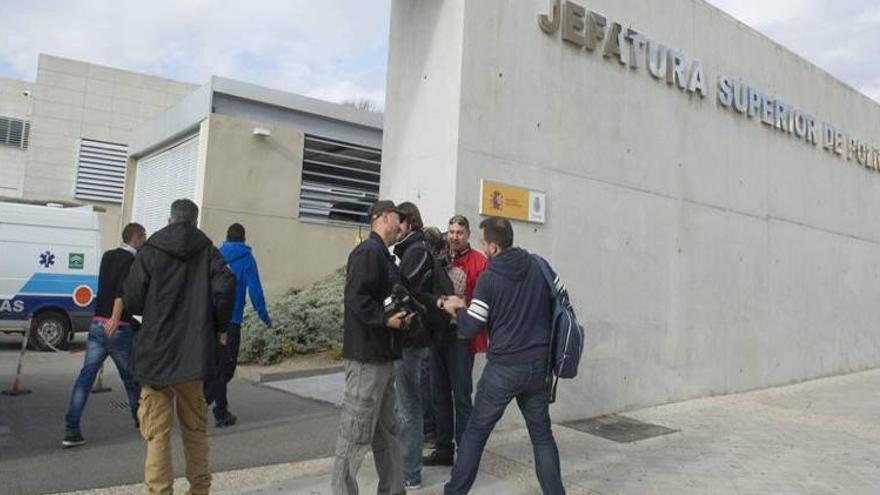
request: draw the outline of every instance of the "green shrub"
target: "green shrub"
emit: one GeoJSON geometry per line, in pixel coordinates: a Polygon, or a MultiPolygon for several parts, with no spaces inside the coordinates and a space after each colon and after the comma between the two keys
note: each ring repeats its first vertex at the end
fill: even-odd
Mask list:
{"type": "Polygon", "coordinates": [[[345,280],[345,269],[340,269],[308,288],[301,291],[291,291],[283,296],[267,299],[267,308],[273,323],[273,328],[266,328],[252,309],[248,307],[243,318],[241,347],[239,360],[243,363],[254,363],[262,365],[270,365],[289,358],[297,354],[307,354],[329,350],[341,343],[343,332],[343,291],[345,280]]]}

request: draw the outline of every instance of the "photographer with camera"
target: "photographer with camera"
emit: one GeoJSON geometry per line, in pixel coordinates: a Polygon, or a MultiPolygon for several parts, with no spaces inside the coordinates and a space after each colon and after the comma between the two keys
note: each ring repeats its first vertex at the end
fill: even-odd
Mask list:
{"type": "Polygon", "coordinates": [[[424,423],[422,370],[429,357],[429,348],[434,333],[449,331],[449,316],[439,308],[438,301],[445,295],[436,278],[445,274],[435,273],[435,259],[422,231],[423,223],[417,206],[408,201],[397,206],[401,216],[401,233],[404,238],[394,247],[394,253],[400,261],[399,267],[402,283],[414,300],[417,315],[409,329],[403,336],[402,360],[397,363],[396,385],[403,461],[404,488],[415,490],[421,488],[422,450],[424,435],[424,423]]]}
{"type": "MultiPolygon", "coordinates": [[[[400,238],[400,214],[392,201],[378,201],[369,210],[371,234],[350,253],[347,263],[344,297],[344,332],[342,354],[345,370],[345,390],[335,452],[335,462],[331,482],[333,494],[358,494],[357,473],[368,450],[372,449],[379,478],[378,494],[404,494],[400,446],[396,431],[394,385],[394,361],[401,358],[401,337],[398,332],[413,321],[413,316],[401,311],[385,314],[386,301],[399,281],[399,275],[388,248],[400,238]]],[[[394,308],[393,297],[390,306],[394,308]]]]}

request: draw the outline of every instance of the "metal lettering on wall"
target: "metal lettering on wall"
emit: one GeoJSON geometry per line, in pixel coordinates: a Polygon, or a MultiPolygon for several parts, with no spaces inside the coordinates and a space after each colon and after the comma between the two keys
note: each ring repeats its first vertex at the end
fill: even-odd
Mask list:
{"type": "MultiPolygon", "coordinates": [[[[538,15],[538,26],[548,35],[558,35],[567,47],[582,51],[601,54],[604,59],[618,62],[620,66],[627,67],[635,72],[646,68],[649,75],[686,94],[706,98],[709,90],[702,63],[697,59],[691,60],[686,54],[650,38],[631,27],[625,27],[622,23],[610,21],[600,14],[589,10],[573,0],[549,0],[549,11],[538,15]]],[[[758,120],[768,128],[795,138],[817,147],[821,143],[824,150],[831,154],[857,163],[871,170],[880,171],[880,148],[846,133],[831,123],[820,123],[811,114],[742,81],[721,74],[717,79],[717,94],[718,108],[740,114],[744,118],[758,120]]]]}

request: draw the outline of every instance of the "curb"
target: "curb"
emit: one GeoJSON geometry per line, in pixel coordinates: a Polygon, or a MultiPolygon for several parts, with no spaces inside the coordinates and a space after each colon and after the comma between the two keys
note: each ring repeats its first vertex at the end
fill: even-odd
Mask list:
{"type": "Polygon", "coordinates": [[[261,384],[280,381],[326,375],[338,373],[343,371],[344,367],[340,365],[331,367],[279,372],[261,373],[254,377],[248,379],[256,384],[261,384]]]}

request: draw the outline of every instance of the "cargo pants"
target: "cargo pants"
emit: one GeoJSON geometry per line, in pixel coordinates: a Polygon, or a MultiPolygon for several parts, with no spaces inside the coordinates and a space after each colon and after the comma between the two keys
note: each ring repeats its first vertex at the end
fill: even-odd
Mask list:
{"type": "Polygon", "coordinates": [[[173,494],[173,479],[171,435],[173,418],[176,410],[182,436],[186,466],[186,476],[190,486],[189,494],[198,495],[205,495],[209,493],[211,481],[208,459],[207,420],[208,408],[203,395],[203,382],[199,380],[157,388],[144,385],[141,392],[140,405],[138,412],[141,433],[147,445],[144,479],[149,494],[173,494]]]}
{"type": "Polygon", "coordinates": [[[345,359],[345,391],[335,451],[335,461],[331,483],[333,495],[358,495],[357,473],[368,450],[372,450],[379,481],[377,493],[392,495],[404,494],[402,474],[401,452],[395,415],[394,363],[364,363],[345,359]]]}

